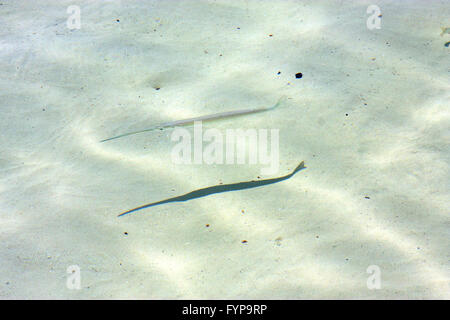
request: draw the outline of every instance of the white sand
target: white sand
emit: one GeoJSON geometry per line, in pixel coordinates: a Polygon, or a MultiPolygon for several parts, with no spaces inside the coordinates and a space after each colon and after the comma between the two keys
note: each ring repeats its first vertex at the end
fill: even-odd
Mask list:
{"type": "Polygon", "coordinates": [[[0,299],[39,298],[87,299],[91,298],[236,299],[372,298],[449,299],[449,190],[450,95],[448,34],[440,37],[440,27],[450,27],[447,1],[376,1],[382,12],[381,29],[368,30],[366,8],[374,2],[316,1],[76,1],[81,9],[81,29],[69,30],[66,25],[68,1],[1,1],[0,10],[0,145],[0,299]],[[171,130],[149,132],[99,144],[101,139],[165,122],[232,110],[272,106],[283,93],[289,97],[286,104],[270,112],[217,121],[207,126],[221,130],[240,128],[278,128],[280,133],[280,171],[267,179],[287,174],[303,159],[307,168],[288,180],[260,188],[219,194],[182,203],[162,205],[117,218],[121,211],[209,186],[251,180],[260,175],[261,165],[178,165],[171,163],[171,130]],[[381,289],[368,290],[366,269],[373,264],[380,268],[381,289]],[[80,290],[67,288],[68,266],[80,267],[80,290]],[[303,72],[303,79],[294,79],[297,72],[303,72]]]}

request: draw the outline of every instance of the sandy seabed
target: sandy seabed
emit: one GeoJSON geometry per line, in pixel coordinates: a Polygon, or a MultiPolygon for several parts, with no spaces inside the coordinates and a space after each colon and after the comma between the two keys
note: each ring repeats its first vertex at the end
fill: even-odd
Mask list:
{"type": "Polygon", "coordinates": [[[448,33],[440,36],[441,28],[450,26],[448,1],[376,1],[378,11],[366,12],[374,1],[18,1],[0,1],[0,148],[0,299],[312,299],[449,299],[450,222],[449,217],[450,94],[448,33]],[[274,129],[279,131],[278,173],[261,175],[262,164],[177,164],[171,161],[173,129],[156,130],[101,143],[101,139],[167,122],[227,111],[271,107],[282,95],[288,98],[274,110],[204,123],[204,128],[223,133],[228,129],[274,129]],[[288,174],[304,159],[307,169],[284,181],[258,188],[210,195],[202,198],[148,208],[117,218],[119,213],[150,202],[177,196],[208,186],[279,177],[288,174]]]}

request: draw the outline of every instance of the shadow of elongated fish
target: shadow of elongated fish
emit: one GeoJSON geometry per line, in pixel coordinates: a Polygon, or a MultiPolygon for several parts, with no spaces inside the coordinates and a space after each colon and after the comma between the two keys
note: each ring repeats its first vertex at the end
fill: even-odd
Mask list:
{"type": "Polygon", "coordinates": [[[282,102],[286,100],[286,96],[282,96],[277,102],[274,106],[270,107],[238,110],[224,112],[207,115],[191,118],[168,122],[145,129],[126,133],[120,135],[105,139],[104,139],[99,142],[104,142],[135,134],[151,131],[164,128],[185,125],[194,123],[196,121],[208,121],[216,119],[233,117],[246,114],[257,113],[272,110],[278,107],[282,102]]]}
{"type": "Polygon", "coordinates": [[[276,183],[290,178],[299,171],[306,168],[304,165],[304,160],[289,174],[281,177],[269,179],[254,181],[241,182],[232,184],[222,185],[218,185],[210,187],[199,189],[183,195],[143,205],[133,209],[123,212],[117,216],[121,216],[140,210],[154,206],[172,202],[179,202],[186,201],[206,196],[217,193],[247,189],[259,187],[270,184],[276,183]]]}

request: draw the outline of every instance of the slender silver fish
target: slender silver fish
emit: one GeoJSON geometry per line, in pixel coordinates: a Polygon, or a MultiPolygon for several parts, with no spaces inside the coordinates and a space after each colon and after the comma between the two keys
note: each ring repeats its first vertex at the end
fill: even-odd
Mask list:
{"type": "Polygon", "coordinates": [[[230,111],[218,113],[191,118],[169,122],[164,123],[145,129],[137,131],[127,133],[116,136],[99,141],[104,142],[123,137],[135,134],[154,130],[163,128],[172,127],[194,123],[196,121],[205,121],[217,119],[237,116],[247,114],[262,112],[275,109],[277,107],[286,99],[286,96],[282,96],[273,107],[247,109],[230,111]]]}

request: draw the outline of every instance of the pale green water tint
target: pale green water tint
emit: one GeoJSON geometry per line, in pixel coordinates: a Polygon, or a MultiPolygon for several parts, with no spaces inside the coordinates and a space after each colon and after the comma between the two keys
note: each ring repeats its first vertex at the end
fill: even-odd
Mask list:
{"type": "Polygon", "coordinates": [[[367,30],[367,4],[354,1],[217,1],[136,1],[126,7],[117,2],[83,4],[80,30],[66,29],[66,6],[7,0],[0,8],[7,27],[0,30],[2,86],[0,116],[2,152],[0,174],[0,262],[0,296],[4,299],[115,299],[119,298],[160,299],[449,299],[449,268],[448,211],[449,188],[448,113],[448,32],[440,36],[440,26],[449,27],[444,1],[377,1],[382,15],[381,29],[367,30]],[[283,93],[290,98],[274,110],[230,119],[219,118],[208,125],[225,136],[227,129],[279,129],[280,173],[260,178],[260,164],[175,164],[170,159],[174,144],[169,131],[158,131],[100,144],[99,140],[165,122],[223,111],[272,106],[283,93]],[[289,174],[302,159],[309,167],[287,180],[262,187],[191,198],[207,192],[226,190],[238,181],[264,180],[289,174]],[[143,204],[185,195],[188,201],[168,203],[118,218],[116,214],[143,204]],[[81,268],[80,291],[66,287],[67,267],[75,265],[81,268]],[[367,284],[379,266],[381,289],[372,291],[367,284]],[[181,106],[200,111],[180,116],[181,106]],[[216,109],[201,109],[200,100],[216,109]],[[158,112],[175,116],[160,119],[158,112]],[[36,20],[36,10],[47,13],[36,20]],[[126,122],[128,130],[117,131],[126,122]],[[161,90],[152,88],[157,80],[161,90]]]}

